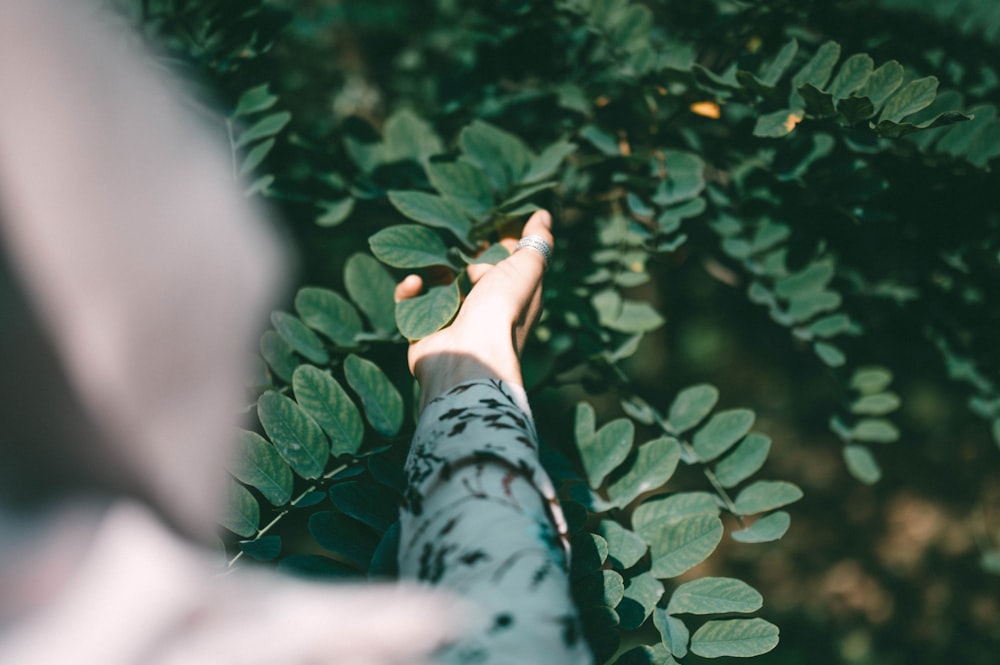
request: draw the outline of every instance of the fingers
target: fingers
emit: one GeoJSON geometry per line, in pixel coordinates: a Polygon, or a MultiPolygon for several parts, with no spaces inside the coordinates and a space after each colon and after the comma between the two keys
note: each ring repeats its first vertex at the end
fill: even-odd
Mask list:
{"type": "Polygon", "coordinates": [[[419,294],[423,284],[422,278],[418,275],[414,274],[410,274],[397,284],[394,291],[394,299],[397,303],[410,298],[414,297],[419,294]]]}

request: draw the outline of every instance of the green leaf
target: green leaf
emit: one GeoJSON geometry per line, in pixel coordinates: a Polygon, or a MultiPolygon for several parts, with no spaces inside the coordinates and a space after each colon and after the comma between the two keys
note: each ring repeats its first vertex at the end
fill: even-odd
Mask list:
{"type": "Polygon", "coordinates": [[[815,321],[809,325],[808,330],[810,336],[822,338],[829,338],[847,332],[851,329],[851,320],[846,314],[834,314],[822,318],[815,321]]]}
{"type": "Polygon", "coordinates": [[[612,135],[594,125],[587,125],[580,130],[579,137],[592,145],[602,153],[607,156],[617,157],[621,154],[618,142],[612,135]]]}
{"type": "Polygon", "coordinates": [[[597,530],[607,543],[608,551],[608,556],[613,567],[619,570],[625,570],[630,568],[638,562],[648,549],[645,541],[633,532],[626,529],[614,520],[603,520],[597,530]]]}
{"type": "MultiPolygon", "coordinates": [[[[896,138],[924,130],[972,120],[972,116],[957,112],[944,112],[925,122],[915,124],[906,122],[900,123],[887,120],[880,120],[875,128],[880,135],[890,138],[896,138]]],[[[964,150],[953,151],[948,149],[950,143],[942,139],[936,146],[937,151],[960,155],[964,150]]],[[[975,140],[976,136],[975,128],[970,122],[970,144],[975,140]]],[[[957,135],[958,129],[954,129],[945,138],[950,138],[957,135]]]]}
{"type": "Polygon", "coordinates": [[[240,481],[257,489],[271,503],[276,506],[282,506],[290,500],[293,484],[293,475],[287,464],[283,461],[275,448],[256,433],[241,430],[237,442],[236,450],[231,462],[231,472],[240,481]]]}
{"type": "Polygon", "coordinates": [[[296,576],[308,580],[343,580],[347,578],[357,578],[359,571],[344,563],[317,554],[292,554],[281,559],[277,565],[277,570],[284,575],[296,576]]]}
{"type": "Polygon", "coordinates": [[[898,395],[892,392],[886,392],[875,394],[862,396],[851,405],[850,409],[852,413],[863,415],[884,415],[897,409],[900,405],[901,401],[898,395]]]}
{"type": "Polygon", "coordinates": [[[581,401],[577,403],[575,410],[574,425],[574,433],[575,441],[578,445],[582,442],[591,437],[596,432],[596,415],[594,409],[589,403],[581,401]]]}
{"type": "Polygon", "coordinates": [[[245,177],[258,167],[275,144],[276,140],[272,138],[258,144],[247,153],[241,164],[239,175],[241,178],[245,177]]]}
{"type": "Polygon", "coordinates": [[[804,108],[806,112],[810,117],[819,118],[824,118],[832,116],[836,114],[833,95],[820,90],[810,84],[806,84],[798,88],[798,92],[804,103],[804,108]]]}
{"type": "Polygon", "coordinates": [[[776,541],[786,533],[790,525],[790,515],[784,511],[775,511],[756,520],[750,527],[732,532],[731,537],[738,542],[747,543],[759,543],[776,541]]]}
{"type": "Polygon", "coordinates": [[[896,441],[899,437],[899,430],[893,423],[887,420],[878,418],[872,419],[863,419],[856,423],[852,431],[852,437],[858,440],[877,443],[890,443],[896,441]]]}
{"type": "Polygon", "coordinates": [[[396,332],[394,293],[396,284],[391,274],[374,258],[366,254],[357,253],[351,256],[344,265],[344,283],[348,294],[366,316],[375,329],[383,333],[391,333],[396,332]]]}
{"type": "Polygon", "coordinates": [[[670,407],[668,417],[671,430],[676,434],[680,434],[690,429],[702,421],[711,411],[718,401],[719,393],[717,388],[709,384],[697,384],[686,388],[678,393],[670,407]]]}
{"type": "Polygon", "coordinates": [[[707,462],[726,452],[729,448],[747,434],[755,421],[755,415],[753,411],[746,409],[733,409],[716,413],[695,434],[692,441],[695,453],[701,461],[707,462]]]}
{"type": "Polygon", "coordinates": [[[630,649],[624,653],[616,660],[614,665],[677,665],[677,661],[671,656],[665,645],[660,643],[653,645],[643,645],[630,649]]]}
{"type": "Polygon", "coordinates": [[[792,62],[798,50],[798,44],[796,40],[792,39],[784,45],[777,55],[764,71],[761,79],[764,84],[773,87],[780,79],[792,62]]]}
{"type": "Polygon", "coordinates": [[[706,185],[704,174],[705,165],[703,160],[695,154],[689,152],[672,150],[666,150],[663,154],[663,163],[666,170],[666,174],[651,199],[656,204],[662,206],[669,206],[692,199],[701,193],[706,185]]]}
{"type": "Polygon", "coordinates": [[[275,374],[284,381],[290,381],[293,373],[299,362],[290,345],[275,331],[267,331],[261,336],[259,347],[262,356],[275,374]]]}
{"type": "Polygon", "coordinates": [[[464,160],[459,160],[452,162],[430,162],[425,165],[425,171],[433,187],[447,199],[473,217],[481,217],[490,212],[495,206],[494,196],[488,178],[482,170],[464,160]]]}
{"type": "Polygon", "coordinates": [[[876,110],[891,96],[902,83],[904,75],[903,67],[896,60],[890,60],[879,67],[873,72],[866,83],[856,92],[856,96],[869,98],[876,110]]]}
{"type": "Polygon", "coordinates": [[[239,546],[241,551],[250,557],[258,561],[272,561],[279,556],[281,552],[282,542],[280,537],[275,535],[271,535],[249,540],[240,541],[239,546]]]}
{"type": "Polygon", "coordinates": [[[876,110],[871,100],[866,97],[856,97],[852,96],[838,101],[836,105],[837,111],[842,114],[849,124],[855,125],[874,116],[876,110]]]}
{"type": "Polygon", "coordinates": [[[447,247],[436,232],[424,226],[409,224],[387,227],[369,237],[368,241],[373,254],[384,263],[399,268],[418,268],[437,265],[450,265],[447,255],[447,247]]]}
{"type": "Polygon", "coordinates": [[[797,501],[803,497],[802,489],[792,483],[784,481],[757,481],[747,487],[740,492],[735,501],[734,512],[739,515],[750,515],[769,511],[797,501]]]}
{"type": "Polygon", "coordinates": [[[432,156],[439,153],[443,150],[442,142],[435,132],[432,125],[408,109],[401,109],[390,116],[385,123],[383,140],[385,161],[389,162],[404,160],[411,160],[419,162],[425,162],[432,156]]]}
{"type": "Polygon", "coordinates": [[[876,483],[881,477],[881,470],[879,464],[867,447],[860,445],[846,445],[842,451],[848,471],[858,480],[869,485],[876,483]]]}
{"type": "Polygon", "coordinates": [[[616,607],[624,597],[624,582],[622,576],[616,572],[608,570],[601,570],[583,577],[574,584],[574,594],[583,606],[602,606],[610,608],[616,607]]]}
{"type": "Polygon", "coordinates": [[[395,190],[388,193],[388,201],[403,215],[413,220],[435,228],[441,228],[449,231],[458,239],[463,242],[467,242],[468,234],[471,228],[471,222],[461,209],[442,197],[418,191],[401,191],[395,190]]]}
{"type": "Polygon", "coordinates": [[[329,511],[321,511],[311,514],[308,521],[309,532],[320,546],[342,557],[362,571],[366,571],[380,539],[373,531],[347,516],[329,511]]]}
{"type": "Polygon", "coordinates": [[[785,317],[793,323],[803,322],[820,313],[835,309],[840,306],[842,299],[838,293],[831,291],[816,291],[797,294],[791,298],[785,317]]]}
{"type": "Polygon", "coordinates": [[[829,367],[842,367],[846,362],[846,356],[839,348],[831,344],[824,342],[816,342],[813,346],[815,352],[820,359],[829,367]]]}
{"type": "Polygon", "coordinates": [[[647,531],[654,531],[664,524],[672,524],[691,516],[701,514],[718,515],[720,511],[715,495],[705,492],[684,492],[665,497],[658,497],[645,501],[636,508],[632,516],[632,523],[636,532],[642,535],[647,531]]]}
{"type": "Polygon", "coordinates": [[[654,624],[661,636],[662,643],[676,658],[682,658],[687,655],[690,636],[687,626],[678,618],[667,614],[663,608],[658,607],[653,611],[654,624]]]}
{"type": "Polygon", "coordinates": [[[812,263],[801,271],[792,274],[777,281],[775,285],[775,292],[781,297],[787,299],[806,294],[822,291],[833,277],[834,273],[834,263],[830,260],[821,260],[812,263]]]}
{"type": "Polygon", "coordinates": [[[765,138],[779,138],[787,135],[793,131],[798,124],[803,118],[802,112],[798,110],[783,109],[760,116],[757,120],[753,132],[754,136],[765,138]]]}
{"type": "Polygon", "coordinates": [[[277,450],[297,474],[307,479],[319,478],[329,457],[329,449],[327,441],[319,425],[292,400],[274,391],[267,391],[258,399],[257,408],[258,417],[265,431],[277,450]]]}
{"type": "Polygon", "coordinates": [[[627,333],[639,333],[648,332],[660,327],[664,322],[663,318],[649,303],[638,301],[626,301],[616,291],[608,289],[599,292],[591,298],[591,302],[597,314],[600,325],[609,329],[627,333]]]}
{"type": "Polygon", "coordinates": [[[577,151],[577,145],[567,141],[559,141],[546,147],[538,156],[533,159],[529,168],[520,181],[524,183],[531,183],[549,178],[555,174],[565,158],[577,151]]]}
{"type": "Polygon", "coordinates": [[[284,312],[272,312],[271,321],[278,333],[289,345],[292,349],[311,361],[320,364],[326,364],[329,360],[329,355],[318,336],[295,316],[284,312]]]}
{"type": "Polygon", "coordinates": [[[269,115],[260,120],[246,130],[239,134],[234,146],[238,149],[260,139],[272,136],[281,131],[291,121],[291,113],[286,111],[269,115]]]}
{"type": "Polygon", "coordinates": [[[880,121],[886,121],[899,122],[905,117],[923,109],[932,103],[936,95],[939,83],[937,78],[933,76],[923,78],[912,81],[901,88],[887,100],[879,117],[880,121]]]}
{"type": "Polygon", "coordinates": [[[677,440],[667,437],[661,437],[645,443],[638,447],[635,460],[624,475],[609,482],[607,489],[609,499],[619,508],[625,507],[643,493],[656,489],[664,485],[674,473],[680,458],[681,448],[677,440]]]}
{"type": "Polygon", "coordinates": [[[496,242],[483,251],[472,258],[464,257],[470,264],[489,264],[494,265],[510,256],[509,250],[500,243],[496,242]]]}
{"type": "Polygon", "coordinates": [[[991,428],[991,432],[994,440],[997,445],[1000,446],[1000,418],[998,418],[993,421],[991,428]]]}
{"type": "MultiPolygon", "coordinates": [[[[821,46],[814,55],[792,78],[792,90],[796,91],[805,84],[810,84],[821,91],[829,80],[835,66],[840,57],[841,49],[840,45],[832,41],[828,41],[821,46]]],[[[798,107],[797,97],[794,91],[790,99],[790,106],[798,107]]]]}
{"type": "Polygon", "coordinates": [[[762,467],[769,453],[771,441],[767,436],[750,432],[730,454],[716,464],[714,472],[717,480],[724,488],[731,488],[753,475],[762,467]]]}
{"type": "Polygon", "coordinates": [[[336,345],[342,347],[350,347],[354,345],[355,336],[362,331],[362,322],[359,314],[352,304],[341,295],[331,290],[315,287],[303,287],[296,295],[294,304],[296,312],[305,324],[327,337],[336,345]]]}
{"type": "Polygon", "coordinates": [[[248,198],[259,194],[266,195],[270,192],[269,188],[275,179],[273,175],[264,175],[251,183],[243,192],[244,196],[248,198]]]}
{"type": "Polygon", "coordinates": [[[659,523],[659,528],[646,530],[642,535],[650,545],[652,558],[651,574],[659,578],[676,577],[705,560],[715,549],[721,540],[723,533],[722,521],[716,515],[699,514],[684,518],[674,523],[659,523]]]}
{"type": "Polygon", "coordinates": [[[648,42],[649,33],[653,20],[653,15],[649,8],[638,4],[628,6],[619,22],[614,26],[611,37],[612,41],[619,48],[626,51],[634,50],[637,46],[648,42]]]}
{"type": "Polygon", "coordinates": [[[444,285],[431,287],[425,294],[404,300],[396,304],[396,321],[400,331],[407,339],[414,340],[429,336],[449,323],[454,317],[460,306],[460,294],[457,281],[444,285]]]}
{"type": "Polygon", "coordinates": [[[591,436],[579,441],[578,446],[583,466],[591,488],[596,489],[600,487],[605,477],[625,460],[632,448],[634,433],[634,425],[629,418],[619,418],[604,425],[591,436]]]}
{"type": "Polygon", "coordinates": [[[761,594],[748,584],[737,579],[722,577],[703,577],[682,584],[675,589],[670,599],[667,611],[670,615],[683,613],[698,614],[747,613],[754,612],[762,607],[763,601],[761,594]]]}
{"type": "Polygon", "coordinates": [[[399,518],[399,502],[383,487],[370,483],[352,480],[333,484],[329,489],[328,493],[331,501],[338,510],[346,515],[383,533],[399,518]]]}
{"type": "Polygon", "coordinates": [[[868,54],[860,53],[851,56],[844,60],[829,87],[828,91],[835,99],[840,100],[847,97],[866,83],[874,69],[874,62],[868,54]]]}
{"type": "Polygon", "coordinates": [[[349,217],[355,206],[355,199],[352,197],[347,197],[336,201],[327,201],[322,203],[323,213],[316,220],[316,224],[321,227],[328,228],[338,226],[349,217]]]}
{"type": "Polygon", "coordinates": [[[249,89],[242,94],[238,101],[237,106],[232,115],[234,118],[264,111],[270,108],[278,101],[278,97],[269,92],[269,84],[266,83],[249,89]]]}
{"type": "Polygon", "coordinates": [[[634,630],[641,626],[650,615],[663,595],[664,591],[663,584],[648,571],[627,579],[623,599],[619,604],[616,609],[621,621],[620,625],[623,630],[634,630]]]}
{"type": "Polygon", "coordinates": [[[231,481],[227,485],[228,493],[225,503],[225,510],[220,520],[222,526],[240,536],[248,538],[256,534],[259,521],[259,505],[251,493],[243,486],[231,481]]]}
{"type": "Polygon", "coordinates": [[[379,367],[373,362],[352,354],[345,357],[344,370],[348,384],[360,397],[369,423],[380,434],[386,437],[391,437],[397,434],[403,422],[403,400],[399,392],[379,367]]]}
{"type": "Polygon", "coordinates": [[[871,394],[883,392],[891,383],[892,379],[892,373],[885,368],[874,366],[872,367],[859,368],[853,375],[850,382],[850,387],[864,394],[871,394]]]}
{"type": "Polygon", "coordinates": [[[360,415],[355,405],[339,382],[328,373],[308,365],[302,365],[294,373],[292,383],[295,399],[305,412],[317,422],[331,440],[330,453],[335,456],[346,454],[355,454],[359,449],[363,439],[364,430],[360,415]]]}
{"type": "Polygon", "coordinates": [[[481,120],[476,120],[460,132],[459,140],[466,157],[486,173],[497,190],[502,191],[520,180],[527,173],[533,158],[531,152],[520,138],[481,120]]]}
{"type": "Polygon", "coordinates": [[[571,576],[574,581],[601,569],[608,556],[608,544],[601,536],[587,532],[573,534],[570,540],[571,562],[571,576]]]}
{"type": "Polygon", "coordinates": [[[777,626],[759,618],[751,619],[733,619],[707,622],[698,629],[691,638],[690,648],[692,653],[705,658],[712,658],[725,656],[742,657],[751,657],[770,652],[779,642],[779,630],[777,626]]]}

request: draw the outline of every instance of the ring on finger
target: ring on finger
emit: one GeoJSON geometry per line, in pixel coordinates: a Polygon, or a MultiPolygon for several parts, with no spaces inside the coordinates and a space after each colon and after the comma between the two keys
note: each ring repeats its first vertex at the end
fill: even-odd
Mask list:
{"type": "Polygon", "coordinates": [[[522,248],[530,248],[540,253],[545,261],[545,268],[548,268],[553,252],[552,246],[540,235],[528,235],[519,240],[515,248],[515,252],[522,248]]]}

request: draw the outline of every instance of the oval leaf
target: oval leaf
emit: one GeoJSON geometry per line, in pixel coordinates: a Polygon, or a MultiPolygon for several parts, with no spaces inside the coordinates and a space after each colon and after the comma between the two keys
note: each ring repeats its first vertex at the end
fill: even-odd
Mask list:
{"type": "Polygon", "coordinates": [[[758,543],[775,541],[781,538],[787,531],[790,525],[790,515],[784,511],[776,511],[758,519],[748,528],[732,532],[731,536],[735,541],[746,543],[758,543]]]}
{"type": "Polygon", "coordinates": [[[363,441],[364,428],[357,408],[344,389],[329,373],[308,365],[303,365],[296,370],[293,376],[292,383],[296,401],[320,426],[330,439],[330,451],[332,455],[355,454],[363,441]]]}
{"type": "Polygon", "coordinates": [[[236,534],[245,538],[255,536],[258,527],[260,510],[257,501],[247,489],[235,482],[230,482],[228,486],[228,495],[225,502],[225,509],[220,520],[221,525],[236,534]]]}
{"type": "Polygon", "coordinates": [[[864,483],[870,485],[876,483],[881,477],[881,470],[879,464],[867,447],[859,445],[846,445],[843,450],[843,454],[846,465],[849,471],[855,478],[864,483]]]}
{"type": "Polygon", "coordinates": [[[461,241],[466,242],[471,223],[467,216],[456,206],[440,196],[418,191],[389,191],[388,200],[398,211],[408,218],[431,227],[446,229],[452,233],[461,241]]]}
{"type": "Polygon", "coordinates": [[[802,498],[803,494],[801,489],[792,483],[784,481],[757,481],[744,489],[736,498],[734,509],[735,513],[741,515],[749,515],[765,512],[795,502],[802,498]]]}
{"type": "Polygon", "coordinates": [[[487,176],[477,167],[464,160],[458,160],[454,162],[432,162],[425,165],[425,170],[431,185],[449,201],[458,206],[473,217],[480,217],[491,211],[495,205],[494,196],[487,176]]]}
{"type": "Polygon", "coordinates": [[[751,657],[770,652],[779,642],[779,630],[777,626],[759,618],[752,619],[735,619],[707,622],[692,635],[690,646],[691,652],[702,657],[711,658],[726,656],[741,657],[751,657]]]}
{"type": "Polygon", "coordinates": [[[628,579],[623,598],[616,609],[619,615],[621,628],[625,630],[634,630],[641,626],[650,615],[663,595],[664,591],[663,584],[650,573],[646,572],[628,579]]]}
{"type": "Polygon", "coordinates": [[[701,514],[718,515],[720,511],[717,500],[714,495],[707,492],[684,492],[666,497],[656,497],[643,503],[636,508],[632,516],[632,524],[636,531],[642,535],[645,529],[659,528],[659,523],[674,523],[689,516],[701,514]]]}
{"type": "Polygon", "coordinates": [[[289,345],[295,351],[310,361],[320,364],[329,363],[329,355],[323,346],[322,342],[317,335],[295,316],[284,312],[272,312],[271,321],[278,333],[289,345]]]}
{"type": "Polygon", "coordinates": [[[678,618],[667,614],[663,608],[658,607],[653,611],[654,624],[661,636],[662,643],[666,646],[673,655],[682,659],[687,653],[690,634],[686,625],[678,618]]]}
{"type": "Polygon", "coordinates": [[[672,431],[678,434],[685,432],[699,423],[711,412],[718,400],[719,392],[717,388],[709,384],[699,384],[683,389],[676,397],[670,407],[668,417],[672,431]]]}
{"type": "Polygon", "coordinates": [[[749,433],[743,440],[730,454],[716,464],[715,473],[718,482],[725,488],[733,487],[757,472],[763,465],[769,453],[771,441],[768,437],[755,433],[749,433]]]}
{"type": "Polygon", "coordinates": [[[260,491],[269,502],[276,506],[285,505],[290,499],[293,485],[293,476],[291,470],[278,453],[276,449],[255,432],[241,431],[237,443],[237,449],[234,456],[231,471],[236,478],[260,491]]]}
{"type": "Polygon", "coordinates": [[[444,285],[431,287],[425,294],[404,300],[396,304],[395,316],[397,325],[400,331],[407,339],[416,340],[429,336],[449,323],[454,317],[460,305],[460,294],[457,281],[444,285]]]}
{"type": "Polygon", "coordinates": [[[715,549],[721,540],[723,533],[723,526],[721,521],[716,515],[701,514],[688,517],[672,524],[664,524],[653,532],[647,531],[642,534],[651,547],[652,561],[651,573],[658,578],[676,577],[705,560],[715,549]]]}
{"type": "Polygon", "coordinates": [[[762,607],[763,601],[761,594],[748,584],[737,579],[721,577],[703,577],[680,585],[673,592],[666,612],[672,614],[687,613],[696,614],[717,614],[733,612],[744,613],[754,612],[762,607]]]}
{"type": "Polygon", "coordinates": [[[614,520],[603,520],[599,526],[598,531],[607,543],[608,553],[612,566],[619,570],[625,570],[636,564],[645,553],[648,548],[646,542],[636,534],[626,529],[614,520]]]}
{"type": "Polygon", "coordinates": [[[639,446],[635,459],[625,474],[610,482],[607,489],[609,498],[617,507],[624,508],[641,494],[661,487],[670,479],[676,469],[681,453],[681,448],[678,440],[668,437],[660,437],[639,446]]]}
{"type": "Polygon", "coordinates": [[[350,386],[359,396],[362,401],[367,419],[374,429],[383,436],[390,437],[398,433],[403,421],[403,401],[399,392],[378,366],[351,353],[344,361],[345,375],[350,386]]]}
{"type": "Polygon", "coordinates": [[[259,398],[257,406],[258,417],[268,436],[278,451],[296,473],[306,479],[318,478],[325,466],[329,456],[328,443],[319,425],[292,400],[274,391],[267,391],[259,398]]]}
{"type": "Polygon", "coordinates": [[[295,310],[306,325],[324,335],[338,346],[349,347],[354,345],[355,335],[362,331],[362,324],[360,316],[355,308],[346,298],[331,290],[314,287],[304,287],[297,292],[295,299],[295,310]]]}
{"type": "Polygon", "coordinates": [[[634,435],[634,425],[630,419],[620,418],[606,424],[593,435],[578,443],[582,463],[587,476],[590,487],[596,489],[600,487],[602,482],[607,475],[626,459],[632,447],[634,435]]]}
{"type": "Polygon", "coordinates": [[[755,421],[755,415],[753,411],[746,409],[733,409],[717,413],[700,429],[695,434],[692,441],[695,453],[701,461],[709,461],[724,453],[734,444],[747,434],[755,421]]]}
{"type": "Polygon", "coordinates": [[[370,237],[368,241],[373,254],[384,263],[399,268],[418,268],[436,265],[449,265],[446,246],[436,232],[424,226],[407,224],[387,227],[370,237]]]}
{"type": "Polygon", "coordinates": [[[357,253],[351,256],[344,265],[344,284],[348,294],[366,316],[373,327],[378,331],[385,333],[392,333],[396,331],[394,293],[396,284],[391,274],[374,258],[366,254],[357,253]]]}

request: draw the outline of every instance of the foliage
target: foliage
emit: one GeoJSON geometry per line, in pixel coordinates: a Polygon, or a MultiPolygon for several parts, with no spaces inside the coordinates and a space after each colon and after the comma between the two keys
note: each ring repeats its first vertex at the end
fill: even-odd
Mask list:
{"type": "MultiPolygon", "coordinates": [[[[234,150],[233,174],[284,210],[306,255],[307,281],[263,335],[251,394],[259,428],[241,433],[227,529],[239,536],[234,560],[246,555],[296,572],[332,576],[393,575],[402,461],[413,425],[413,385],[405,369],[404,345],[447,324],[457,310],[468,264],[503,258],[496,231],[543,205],[557,213],[559,248],[546,280],[546,313],[527,352],[526,381],[535,394],[582,386],[591,396],[575,405],[574,423],[539,422],[550,436],[547,464],[557,482],[573,532],[573,589],[599,662],[671,663],[687,657],[754,656],[775,648],[779,629],[763,618],[742,617],[762,609],[761,594],[739,578],[686,574],[714,553],[726,534],[741,546],[780,540],[792,522],[787,506],[803,496],[797,485],[782,479],[755,480],[772,447],[748,408],[719,408],[720,391],[707,383],[652,391],[630,374],[629,363],[649,352],[642,339],[660,334],[668,313],[657,304],[657,288],[685,265],[700,264],[723,283],[739,287],[787,338],[786,354],[805,349],[810,373],[829,376],[824,419],[841,442],[845,467],[863,484],[883,476],[879,447],[900,439],[893,371],[908,363],[895,344],[944,369],[1000,443],[1000,362],[995,343],[1000,262],[1000,220],[979,192],[990,189],[1000,151],[1000,78],[989,60],[1000,23],[977,24],[971,18],[997,12],[990,2],[931,3],[908,0],[857,3],[583,0],[338,4],[324,10],[297,2],[298,18],[261,2],[151,0],[129,5],[138,21],[176,58],[202,74],[231,110],[219,121],[234,150]],[[315,56],[345,49],[366,53],[340,26],[368,30],[388,52],[369,56],[370,75],[318,73],[315,56]],[[392,286],[409,270],[454,273],[456,280],[395,307],[392,286]],[[952,30],[983,33],[978,49],[953,49],[952,30]],[[600,428],[592,403],[621,408],[600,428]]],[[[999,545],[984,546],[983,561],[994,568],[999,545]]]]}

